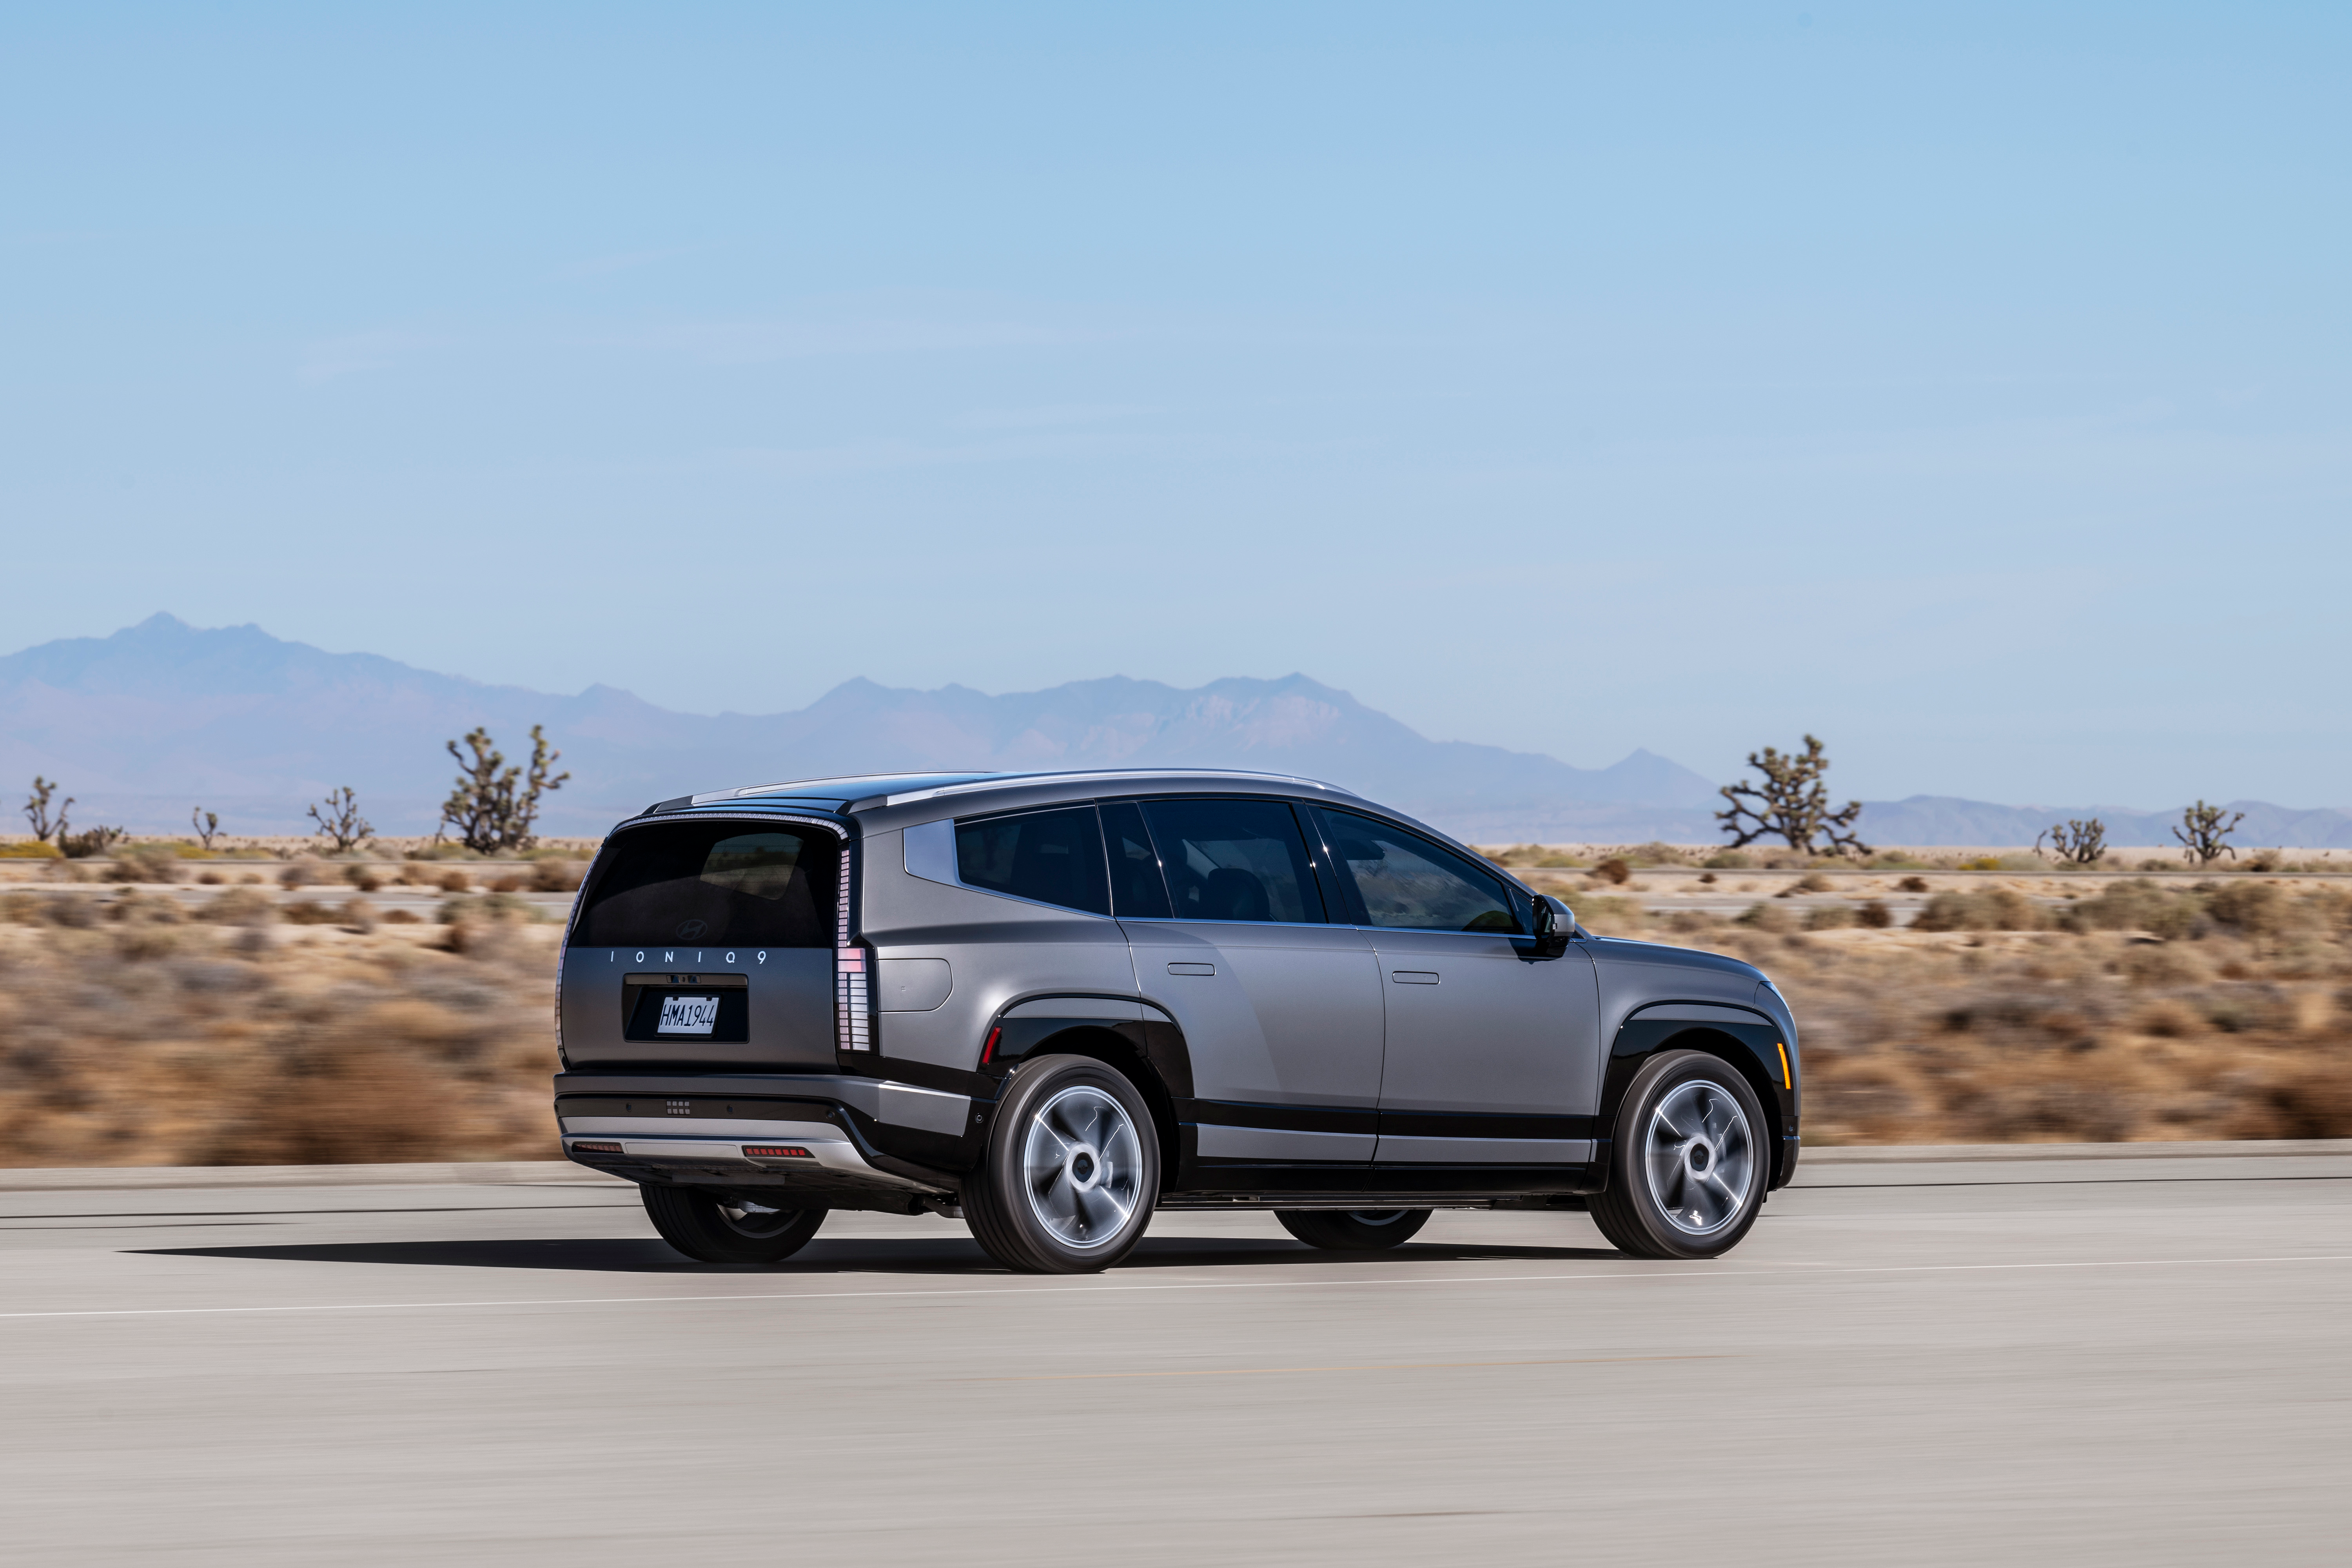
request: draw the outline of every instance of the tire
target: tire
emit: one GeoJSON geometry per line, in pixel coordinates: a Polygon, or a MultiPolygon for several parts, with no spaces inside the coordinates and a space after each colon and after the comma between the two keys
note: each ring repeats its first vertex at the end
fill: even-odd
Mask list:
{"type": "Polygon", "coordinates": [[[773,1264],[795,1253],[814,1237],[826,1216],[825,1209],[777,1210],[750,1206],[741,1198],[697,1188],[647,1184],[640,1185],[645,1209],[663,1239],[685,1255],[706,1263],[739,1266],[773,1264]]]}
{"type": "Polygon", "coordinates": [[[1143,1098],[1123,1074],[1090,1058],[1051,1055],[1023,1065],[1012,1078],[999,1106],[982,1163],[964,1184],[961,1199],[967,1225],[988,1256],[1008,1269],[1027,1273],[1076,1273],[1103,1270],[1122,1259],[1143,1236],[1158,1200],[1160,1172],[1158,1131],[1143,1098]]]}
{"type": "Polygon", "coordinates": [[[1666,1051],[1644,1064],[1629,1086],[1615,1127],[1606,1191],[1591,1198],[1588,1209],[1601,1234],[1620,1250],[1640,1258],[1696,1259],[1721,1257],[1745,1237],[1761,1210],[1770,1175],[1770,1130],[1757,1095],[1743,1075],[1717,1057],[1696,1050],[1666,1051]]]}
{"type": "Polygon", "coordinates": [[[1364,1252],[1386,1250],[1401,1246],[1423,1227],[1433,1213],[1425,1208],[1347,1211],[1327,1210],[1276,1210],[1276,1218],[1294,1237],[1308,1246],[1327,1250],[1364,1252]]]}

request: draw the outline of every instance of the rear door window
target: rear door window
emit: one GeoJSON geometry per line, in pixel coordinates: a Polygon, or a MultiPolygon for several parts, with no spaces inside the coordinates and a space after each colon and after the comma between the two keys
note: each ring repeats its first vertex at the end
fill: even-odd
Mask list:
{"type": "Polygon", "coordinates": [[[1110,913],[1102,837],[1092,805],[1084,806],[961,822],[955,827],[958,879],[967,885],[990,891],[1100,915],[1110,913]]]}
{"type": "Polygon", "coordinates": [[[1368,923],[1376,927],[1525,934],[1527,928],[1504,883],[1456,854],[1419,837],[1374,819],[1342,811],[1326,809],[1321,812],[1330,852],[1354,883],[1368,923]]]}
{"type": "Polygon", "coordinates": [[[668,944],[761,948],[827,947],[833,945],[840,852],[836,837],[823,829],[737,822],[667,824],[630,830],[614,840],[610,861],[584,895],[572,941],[578,946],[632,947],[668,944]]]}
{"type": "Polygon", "coordinates": [[[1289,805],[1274,800],[1159,799],[1140,803],[1160,865],[1174,919],[1322,924],[1328,919],[1299,826],[1289,805]]]}

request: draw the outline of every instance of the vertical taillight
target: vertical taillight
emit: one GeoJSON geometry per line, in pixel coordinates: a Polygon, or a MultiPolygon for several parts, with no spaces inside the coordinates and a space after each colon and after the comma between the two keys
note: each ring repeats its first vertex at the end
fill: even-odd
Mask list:
{"type": "Polygon", "coordinates": [[[839,881],[836,903],[836,970],[835,976],[836,1042],[838,1050],[861,1052],[872,1049],[868,961],[865,949],[851,940],[852,859],[849,842],[844,840],[839,848],[839,881]]]}

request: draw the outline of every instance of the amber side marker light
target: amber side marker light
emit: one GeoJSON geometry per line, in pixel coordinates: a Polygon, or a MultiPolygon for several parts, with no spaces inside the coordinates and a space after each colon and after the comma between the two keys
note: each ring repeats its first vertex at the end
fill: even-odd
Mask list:
{"type": "Polygon", "coordinates": [[[1784,1089],[1793,1089],[1793,1083],[1784,1041],[1775,1043],[1778,1051],[1784,1089]]]}
{"type": "Polygon", "coordinates": [[[745,1157],[773,1159],[803,1159],[813,1158],[809,1149],[801,1146],[760,1144],[743,1146],[745,1157]]]}
{"type": "Polygon", "coordinates": [[[573,1152],[619,1154],[623,1152],[623,1147],[619,1142],[575,1141],[571,1146],[573,1152]]]}

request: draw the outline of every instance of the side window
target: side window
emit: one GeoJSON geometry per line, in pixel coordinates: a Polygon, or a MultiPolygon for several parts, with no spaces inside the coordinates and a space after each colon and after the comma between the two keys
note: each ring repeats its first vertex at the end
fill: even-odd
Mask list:
{"type": "Polygon", "coordinates": [[[1109,858],[1113,911],[1118,916],[1146,919],[1169,919],[1171,912],[1157,852],[1138,805],[1130,802],[1106,804],[1099,808],[1109,858]]]}
{"type": "Polygon", "coordinates": [[[1321,923],[1327,919],[1297,821],[1286,803],[1266,800],[1150,800],[1141,804],[1160,863],[1174,919],[1321,923]]]}
{"type": "Polygon", "coordinates": [[[1109,914],[1102,840],[1093,805],[956,823],[957,877],[967,885],[991,891],[1102,915],[1109,914]]]}
{"type": "Polygon", "coordinates": [[[1331,852],[1353,879],[1370,924],[1381,927],[1526,934],[1527,929],[1503,882],[1458,855],[1405,831],[1352,813],[1327,809],[1322,812],[1331,852]]]}

